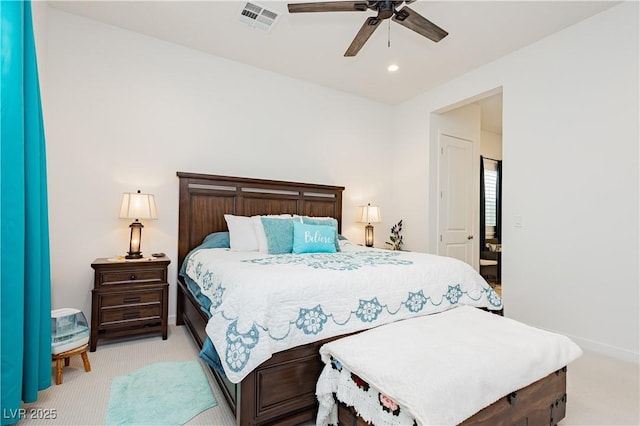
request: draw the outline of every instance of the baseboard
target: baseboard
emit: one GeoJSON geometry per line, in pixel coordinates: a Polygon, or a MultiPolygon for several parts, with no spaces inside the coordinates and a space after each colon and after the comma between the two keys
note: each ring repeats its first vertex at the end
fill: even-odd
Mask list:
{"type": "Polygon", "coordinates": [[[566,336],[570,338],[584,350],[587,351],[594,352],[617,359],[621,361],[629,362],[640,363],[640,354],[635,352],[594,341],[571,335],[566,336]]]}
{"type": "Polygon", "coordinates": [[[168,323],[170,325],[176,325],[176,315],[174,314],[172,315],[168,315],[168,319],[167,317],[168,323]]]}

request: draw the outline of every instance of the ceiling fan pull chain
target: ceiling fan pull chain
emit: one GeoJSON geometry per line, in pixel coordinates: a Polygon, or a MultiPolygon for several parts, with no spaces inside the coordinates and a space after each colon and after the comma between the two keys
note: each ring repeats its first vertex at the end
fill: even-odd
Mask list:
{"type": "Polygon", "coordinates": [[[390,26],[391,20],[388,20],[388,48],[390,48],[390,32],[391,24],[390,26]]]}

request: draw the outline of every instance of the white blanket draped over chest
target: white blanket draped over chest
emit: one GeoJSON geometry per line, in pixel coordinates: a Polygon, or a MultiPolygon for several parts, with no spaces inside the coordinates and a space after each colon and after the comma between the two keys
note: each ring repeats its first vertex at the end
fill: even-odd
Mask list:
{"type": "Polygon", "coordinates": [[[503,397],[549,375],[581,356],[582,350],[567,337],[528,326],[519,322],[473,308],[462,306],[443,313],[398,322],[327,343],[320,348],[321,358],[326,364],[318,380],[316,393],[320,404],[316,425],[338,424],[334,392],[338,399],[355,407],[364,419],[380,425],[404,424],[395,422],[393,415],[375,408],[377,401],[369,408],[368,401],[349,388],[339,370],[345,368],[403,408],[406,416],[415,420],[418,425],[456,425],[503,397]],[[364,405],[358,406],[358,401],[364,401],[364,405]]]}
{"type": "Polygon", "coordinates": [[[341,253],[323,253],[270,255],[257,252],[235,252],[228,249],[205,249],[196,251],[188,258],[186,271],[211,301],[211,315],[206,331],[220,357],[222,365],[229,380],[237,384],[252,370],[277,352],[300,345],[412,317],[444,311],[460,304],[501,310],[502,300],[471,266],[455,259],[421,253],[368,249],[343,241],[341,253]]]}

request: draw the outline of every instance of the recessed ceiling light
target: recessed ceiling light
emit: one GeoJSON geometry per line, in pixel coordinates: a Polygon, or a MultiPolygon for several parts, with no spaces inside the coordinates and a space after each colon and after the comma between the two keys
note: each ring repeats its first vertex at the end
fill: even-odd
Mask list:
{"type": "Polygon", "coordinates": [[[387,70],[390,72],[394,72],[398,70],[399,69],[398,65],[394,64],[392,64],[388,66],[387,70]]]}

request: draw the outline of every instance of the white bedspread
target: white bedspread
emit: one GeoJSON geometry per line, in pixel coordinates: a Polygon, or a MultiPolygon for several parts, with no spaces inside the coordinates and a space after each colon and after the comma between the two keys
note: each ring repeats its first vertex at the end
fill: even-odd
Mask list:
{"type": "Polygon", "coordinates": [[[501,309],[502,300],[472,267],[455,259],[419,253],[369,249],[343,241],[341,253],[328,253],[269,255],[257,252],[234,252],[227,249],[205,249],[197,251],[188,258],[186,271],[211,301],[211,316],[206,330],[221,359],[228,380],[238,384],[253,369],[279,351],[326,338],[352,332],[411,317],[444,311],[460,304],[501,309]]]}
{"type": "MultiPolygon", "coordinates": [[[[537,329],[518,322],[470,307],[459,307],[443,313],[398,322],[340,339],[323,345],[320,352],[326,365],[317,384],[317,396],[320,403],[317,425],[337,424],[336,407],[333,394],[337,393],[338,399],[353,407],[354,394],[340,386],[340,372],[335,367],[335,361],[404,408],[405,414],[415,419],[418,425],[455,425],[510,393],[527,386],[570,363],[582,354],[581,349],[567,337],[537,329]],[[330,365],[334,357],[334,368],[330,365]]],[[[373,409],[357,407],[365,420],[372,421],[373,409]]],[[[379,424],[393,424],[385,421],[379,424]]]]}

